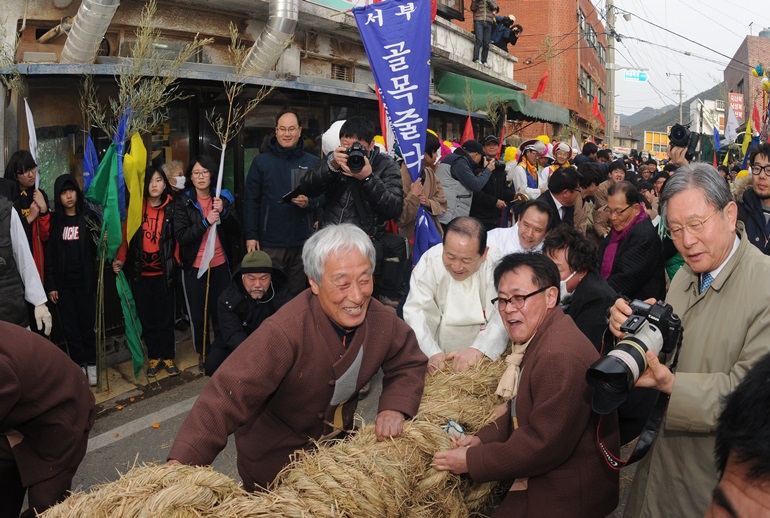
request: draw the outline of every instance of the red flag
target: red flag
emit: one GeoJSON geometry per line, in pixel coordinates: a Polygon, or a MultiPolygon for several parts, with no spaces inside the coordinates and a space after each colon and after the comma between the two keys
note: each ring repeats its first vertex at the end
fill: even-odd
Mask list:
{"type": "Polygon", "coordinates": [[[465,127],[462,135],[460,145],[464,144],[466,141],[475,139],[474,135],[472,123],[470,114],[467,119],[465,127]]]}
{"type": "Polygon", "coordinates": [[[504,120],[503,126],[501,132],[500,141],[500,145],[498,146],[498,150],[496,155],[496,159],[500,158],[506,133],[506,124],[504,120]]]}
{"type": "Polygon", "coordinates": [[[431,23],[435,22],[435,18],[437,13],[437,6],[438,0],[431,0],[431,23]]]}
{"type": "Polygon", "coordinates": [[[752,128],[761,134],[761,120],[757,106],[756,100],[753,107],[752,122],[752,128]]]}
{"type": "Polygon", "coordinates": [[[606,122],[599,108],[598,103],[598,97],[594,96],[592,108],[592,115],[596,116],[601,121],[602,125],[602,126],[606,126],[606,122]]]}
{"type": "Polygon", "coordinates": [[[716,170],[718,168],[717,155],[718,154],[716,150],[714,151],[713,166],[716,170]]]}
{"type": "Polygon", "coordinates": [[[544,92],[549,73],[547,69],[544,74],[540,80],[537,88],[533,95],[532,94],[531,100],[536,100],[540,94],[544,92]]]}

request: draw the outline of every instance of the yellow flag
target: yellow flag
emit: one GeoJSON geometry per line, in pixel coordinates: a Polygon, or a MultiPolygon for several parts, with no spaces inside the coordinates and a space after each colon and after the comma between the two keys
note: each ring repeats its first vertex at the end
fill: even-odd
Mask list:
{"type": "Polygon", "coordinates": [[[742,153],[745,158],[748,147],[752,139],[753,132],[752,129],[752,118],[753,117],[749,116],[742,144],[742,153]]]}
{"type": "Polygon", "coordinates": [[[139,133],[135,133],[131,138],[130,152],[125,154],[123,168],[125,183],[130,195],[129,203],[127,211],[126,235],[126,239],[129,243],[135,233],[140,227],[142,223],[142,212],[145,174],[147,159],[147,152],[139,133]]]}

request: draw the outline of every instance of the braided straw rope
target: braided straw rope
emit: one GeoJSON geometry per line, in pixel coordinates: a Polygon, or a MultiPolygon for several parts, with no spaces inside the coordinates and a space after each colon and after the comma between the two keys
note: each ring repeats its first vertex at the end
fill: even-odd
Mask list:
{"type": "Polygon", "coordinates": [[[433,517],[462,518],[476,514],[489,503],[494,483],[474,484],[467,478],[433,470],[431,464],[433,453],[451,447],[450,437],[439,428],[451,418],[463,425],[468,433],[473,433],[492,420],[492,411],[501,402],[494,392],[506,364],[484,360],[465,374],[444,370],[428,376],[418,416],[406,422],[401,437],[377,443],[372,423],[344,439],[309,451],[296,451],[293,461],[279,475],[268,492],[248,494],[232,479],[207,467],[148,465],[133,468],[117,481],[92,488],[89,493],[75,494],[42,515],[46,518],[73,517],[115,518],[186,517],[310,517],[327,518],[350,517],[433,517]]]}

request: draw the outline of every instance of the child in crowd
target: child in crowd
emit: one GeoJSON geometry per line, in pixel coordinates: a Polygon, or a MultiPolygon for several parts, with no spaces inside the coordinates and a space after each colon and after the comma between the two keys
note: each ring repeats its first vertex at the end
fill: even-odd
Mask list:
{"type": "Polygon", "coordinates": [[[97,385],[95,319],[95,244],[86,220],[84,196],[74,177],[65,173],[55,180],[54,191],[55,212],[51,215],[50,236],[46,250],[45,287],[51,302],[57,306],[61,322],[62,332],[70,358],[82,368],[92,386],[97,385]]]}
{"type": "Polygon", "coordinates": [[[173,232],[174,203],[164,171],[159,167],[151,166],[146,170],[145,179],[142,224],[132,238],[130,244],[126,244],[126,235],[113,263],[113,269],[117,275],[123,266],[130,281],[149,359],[148,376],[155,376],[163,368],[172,376],[179,375],[179,370],[174,362],[175,351],[173,287],[178,266],[176,244],[173,232]]]}

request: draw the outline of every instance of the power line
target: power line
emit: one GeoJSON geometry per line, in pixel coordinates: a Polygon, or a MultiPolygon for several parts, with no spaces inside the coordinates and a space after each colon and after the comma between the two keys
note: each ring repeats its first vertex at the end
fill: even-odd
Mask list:
{"type": "Polygon", "coordinates": [[[636,17],[643,21],[664,31],[701,47],[709,51],[731,60],[735,60],[736,62],[749,68],[753,68],[750,65],[718,51],[694,40],[669,29],[649,20],[635,13],[617,7],[618,10],[636,17]]]}

